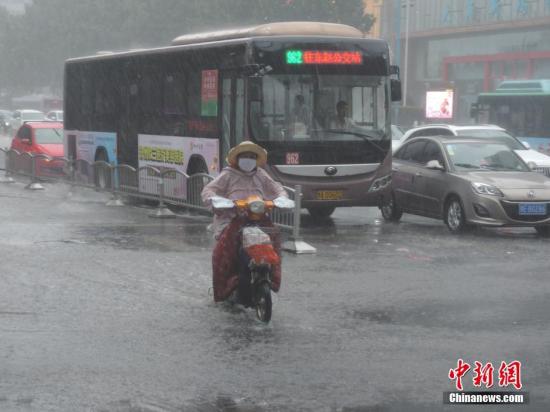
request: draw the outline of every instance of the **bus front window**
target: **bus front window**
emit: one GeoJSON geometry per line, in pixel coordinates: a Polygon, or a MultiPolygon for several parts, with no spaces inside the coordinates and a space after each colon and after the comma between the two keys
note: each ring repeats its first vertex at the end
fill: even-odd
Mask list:
{"type": "Polygon", "coordinates": [[[376,140],[389,139],[386,122],[386,78],[379,76],[345,75],[290,74],[270,75],[257,79],[250,79],[250,126],[253,137],[258,141],[301,141],[305,140],[328,141],[355,141],[363,139],[376,140]]]}

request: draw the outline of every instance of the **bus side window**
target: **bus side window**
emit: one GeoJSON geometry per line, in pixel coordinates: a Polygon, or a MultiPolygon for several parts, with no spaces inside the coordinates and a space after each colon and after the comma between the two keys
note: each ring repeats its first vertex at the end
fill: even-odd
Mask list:
{"type": "Polygon", "coordinates": [[[235,118],[236,124],[235,123],[236,144],[240,143],[246,138],[244,125],[245,123],[245,111],[244,88],[244,80],[239,77],[236,81],[236,120],[235,118]]]}
{"type": "Polygon", "coordinates": [[[186,113],[186,107],[185,90],[186,82],[183,74],[178,72],[165,74],[163,85],[163,117],[165,125],[165,133],[173,135],[183,135],[183,118],[186,113]]]}

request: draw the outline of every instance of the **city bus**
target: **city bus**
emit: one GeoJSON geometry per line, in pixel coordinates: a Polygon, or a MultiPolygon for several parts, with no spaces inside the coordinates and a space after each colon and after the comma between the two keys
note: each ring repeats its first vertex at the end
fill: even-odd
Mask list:
{"type": "Polygon", "coordinates": [[[516,80],[502,82],[494,92],[480,94],[477,101],[472,110],[477,122],[496,124],[506,129],[532,148],[550,156],[550,80],[516,80]]]}
{"type": "Polygon", "coordinates": [[[64,87],[66,152],[72,159],[102,160],[112,164],[126,164],[138,167],[149,165],[180,170],[188,174],[205,173],[216,176],[224,166],[228,149],[245,140],[251,140],[264,147],[269,153],[266,169],[276,180],[289,187],[302,185],[303,205],[314,217],[327,217],[339,206],[378,206],[385,201],[391,181],[391,102],[400,99],[401,88],[398,68],[390,65],[390,52],[386,41],[369,38],[355,28],[341,24],[306,22],[285,22],[264,24],[247,28],[184,35],[174,39],[169,46],[120,52],[103,52],[97,55],[70,59],[66,62],[64,87]]]}

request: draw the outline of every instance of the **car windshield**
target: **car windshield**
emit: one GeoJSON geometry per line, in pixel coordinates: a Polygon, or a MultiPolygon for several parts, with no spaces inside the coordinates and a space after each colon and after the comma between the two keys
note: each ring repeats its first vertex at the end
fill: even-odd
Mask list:
{"type": "Polygon", "coordinates": [[[35,138],[37,144],[63,144],[63,136],[62,129],[56,128],[42,128],[38,129],[35,129],[35,138]]]}
{"type": "Polygon", "coordinates": [[[463,136],[479,138],[485,138],[493,140],[497,140],[508,145],[512,150],[527,150],[517,139],[508,133],[502,130],[492,129],[466,129],[462,130],[458,130],[457,133],[458,136],[463,136]]]}
{"type": "Polygon", "coordinates": [[[457,170],[473,170],[514,171],[530,171],[527,167],[511,149],[508,145],[501,143],[463,142],[458,143],[449,143],[445,144],[446,151],[451,162],[457,170]]]}
{"type": "Polygon", "coordinates": [[[25,113],[22,113],[21,116],[24,121],[37,121],[44,120],[44,114],[40,112],[29,112],[25,113]]]}
{"type": "Polygon", "coordinates": [[[389,139],[386,122],[385,109],[387,98],[385,77],[379,76],[300,74],[273,74],[250,80],[250,125],[253,136],[259,141],[338,141],[377,140],[389,139]]]}

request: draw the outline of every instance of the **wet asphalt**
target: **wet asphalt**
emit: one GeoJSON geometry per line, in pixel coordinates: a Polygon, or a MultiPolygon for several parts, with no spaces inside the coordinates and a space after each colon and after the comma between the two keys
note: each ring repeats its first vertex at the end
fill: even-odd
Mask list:
{"type": "MultiPolygon", "coordinates": [[[[356,411],[550,410],[550,253],[550,240],[538,238],[532,229],[485,229],[453,237],[441,222],[405,215],[399,224],[383,224],[376,209],[359,208],[338,210],[333,219],[318,224],[304,215],[304,239],[318,249],[317,255],[283,255],[283,286],[274,300],[273,321],[267,326],[258,323],[253,313],[227,304],[213,304],[211,294],[210,252],[214,242],[206,229],[210,218],[181,211],[176,219],[158,220],[148,217],[148,206],[105,207],[108,196],[84,188],[71,192],[67,186],[46,185],[46,191],[31,192],[20,183],[0,186],[0,411],[356,411]],[[501,361],[521,360],[523,390],[530,393],[529,406],[443,406],[443,393],[455,387],[447,375],[459,357],[470,363],[491,361],[497,370],[501,361]]],[[[473,390],[471,372],[464,380],[465,390],[473,390]]]]}

